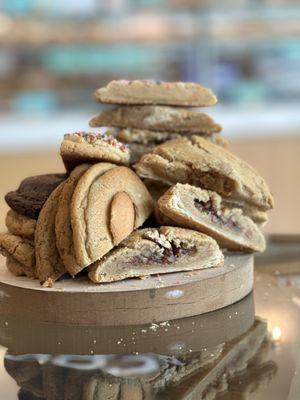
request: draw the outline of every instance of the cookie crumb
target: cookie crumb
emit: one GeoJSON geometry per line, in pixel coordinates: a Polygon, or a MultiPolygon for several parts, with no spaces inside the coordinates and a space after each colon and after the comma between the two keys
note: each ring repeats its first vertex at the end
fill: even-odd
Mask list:
{"type": "Polygon", "coordinates": [[[52,278],[48,278],[42,285],[43,288],[53,288],[54,284],[54,282],[52,278]]]}

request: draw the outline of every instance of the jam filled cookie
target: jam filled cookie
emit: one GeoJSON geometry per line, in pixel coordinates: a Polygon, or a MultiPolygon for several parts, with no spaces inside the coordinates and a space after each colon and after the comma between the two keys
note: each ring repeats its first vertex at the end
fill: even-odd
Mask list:
{"type": "Polygon", "coordinates": [[[126,167],[115,167],[100,175],[99,170],[103,164],[97,164],[88,170],[79,181],[73,195],[71,206],[71,220],[73,232],[74,247],[76,256],[77,263],[83,267],[87,266],[95,261],[100,259],[116,245],[130,234],[132,230],[142,225],[154,209],[154,203],[147,189],[141,180],[133,171],[126,167]]]}
{"type": "Polygon", "coordinates": [[[94,95],[96,100],[102,103],[125,104],[131,104],[135,105],[144,104],[172,105],[179,106],[197,107],[206,106],[211,106],[217,104],[217,98],[211,90],[196,83],[170,82],[166,82],[154,80],[136,80],[132,81],[126,80],[113,80],[105,87],[97,89],[94,95]]]}
{"type": "Polygon", "coordinates": [[[213,119],[208,115],[204,113],[191,111],[186,109],[158,106],[138,106],[134,107],[126,106],[122,106],[111,110],[102,111],[99,115],[93,118],[90,122],[90,127],[114,126],[112,127],[126,128],[145,129],[155,131],[164,131],[176,133],[201,134],[211,134],[220,132],[222,128],[219,124],[215,123],[213,119]]]}
{"type": "Polygon", "coordinates": [[[36,226],[36,220],[27,217],[14,211],[15,210],[9,210],[6,216],[6,220],[5,222],[9,232],[15,235],[20,236],[24,238],[30,239],[34,239],[34,235],[36,226]]]}
{"type": "Polygon", "coordinates": [[[94,263],[89,269],[89,278],[96,283],[116,281],[132,277],[141,277],[153,274],[195,270],[213,267],[223,266],[224,260],[223,255],[215,240],[201,233],[181,228],[169,227],[143,229],[135,231],[116,248],[109,253],[101,260],[94,263]]]}
{"type": "Polygon", "coordinates": [[[241,209],[237,208],[229,209],[223,206],[221,196],[214,192],[205,190],[185,184],[177,184],[171,188],[158,200],[157,207],[157,214],[160,223],[165,223],[164,216],[172,221],[171,225],[179,226],[196,230],[207,234],[215,239],[221,247],[229,250],[244,251],[248,252],[257,251],[264,251],[265,247],[265,240],[263,235],[255,223],[248,217],[244,216],[241,209]],[[162,221],[159,219],[162,214],[162,221]]]}
{"type": "Polygon", "coordinates": [[[52,286],[52,283],[66,273],[66,270],[59,254],[56,244],[55,222],[59,199],[64,185],[63,181],[51,194],[44,205],[40,213],[37,223],[35,234],[36,269],[36,274],[41,283],[47,286],[52,286]]]}
{"type": "Polygon", "coordinates": [[[138,175],[142,177],[161,181],[169,184],[186,183],[217,192],[225,198],[231,199],[233,201],[242,201],[262,211],[267,211],[273,207],[274,201],[271,193],[264,179],[248,164],[231,153],[227,150],[208,141],[199,136],[192,136],[191,139],[178,139],[166,142],[162,145],[158,146],[150,153],[143,156],[135,166],[138,175]]]}
{"type": "Polygon", "coordinates": [[[67,171],[69,172],[78,165],[85,163],[109,162],[121,165],[128,165],[130,160],[130,153],[128,148],[125,144],[118,141],[117,139],[110,135],[85,132],[77,132],[79,133],[68,134],[64,135],[64,139],[61,145],[60,152],[62,158],[67,171]]]}
{"type": "Polygon", "coordinates": [[[21,183],[19,187],[16,191],[9,192],[5,197],[7,204],[17,213],[32,219],[38,219],[39,214],[42,207],[53,190],[66,178],[66,174],[47,174],[45,175],[40,175],[26,178],[21,183]]]}

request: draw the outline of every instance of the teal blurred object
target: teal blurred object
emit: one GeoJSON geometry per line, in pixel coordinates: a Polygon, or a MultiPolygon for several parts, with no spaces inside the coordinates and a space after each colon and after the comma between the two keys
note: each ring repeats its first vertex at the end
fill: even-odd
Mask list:
{"type": "Polygon", "coordinates": [[[140,68],[144,71],[153,71],[153,65],[160,60],[160,51],[156,48],[145,48],[145,46],[133,45],[98,46],[90,45],[86,46],[82,45],[74,45],[70,46],[54,46],[44,50],[41,57],[41,62],[46,70],[56,73],[66,73],[70,74],[83,73],[108,73],[125,74],[140,68]]]}
{"type": "Polygon", "coordinates": [[[249,79],[242,81],[238,81],[236,85],[232,86],[225,95],[228,100],[232,102],[243,104],[244,103],[252,103],[256,104],[259,102],[264,102],[268,100],[270,96],[270,92],[267,86],[263,84],[264,83],[254,79],[249,79]]]}
{"type": "Polygon", "coordinates": [[[19,113],[51,113],[59,109],[59,104],[56,93],[53,91],[48,90],[46,91],[33,91],[29,90],[27,91],[23,91],[18,93],[18,95],[14,97],[11,107],[12,107],[12,111],[19,113]]]}

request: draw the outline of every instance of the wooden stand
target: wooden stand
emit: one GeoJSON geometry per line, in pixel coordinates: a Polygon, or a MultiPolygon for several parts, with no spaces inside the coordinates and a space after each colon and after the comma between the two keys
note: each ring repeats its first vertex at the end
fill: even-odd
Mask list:
{"type": "Polygon", "coordinates": [[[245,254],[227,254],[224,267],[188,272],[177,273],[154,276],[144,280],[134,279],[108,284],[101,284],[97,285],[89,281],[84,277],[73,279],[66,279],[56,283],[53,288],[49,289],[42,288],[38,281],[22,277],[15,277],[6,270],[4,259],[0,259],[0,315],[19,317],[32,321],[84,325],[112,326],[145,324],[153,322],[172,320],[201,314],[216,310],[237,302],[249,294],[253,287],[253,256],[245,254]]]}

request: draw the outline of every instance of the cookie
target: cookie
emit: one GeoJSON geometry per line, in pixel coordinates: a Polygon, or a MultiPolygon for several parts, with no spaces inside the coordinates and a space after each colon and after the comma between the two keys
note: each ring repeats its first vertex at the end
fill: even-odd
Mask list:
{"type": "Polygon", "coordinates": [[[34,235],[36,224],[36,220],[34,219],[29,218],[21,214],[16,213],[14,210],[9,210],[6,216],[6,218],[5,222],[9,232],[15,235],[20,236],[24,238],[30,239],[34,239],[34,235]]]}
{"type": "Polygon", "coordinates": [[[23,264],[22,264],[13,257],[9,256],[7,256],[6,261],[6,266],[7,268],[13,275],[18,276],[26,276],[29,278],[35,278],[35,268],[33,267],[29,267],[23,264]]]}
{"type": "Polygon", "coordinates": [[[107,86],[96,90],[94,94],[96,101],[103,103],[122,104],[131,104],[135,105],[144,104],[153,104],[194,107],[211,106],[217,104],[217,99],[213,92],[209,89],[196,83],[172,82],[166,82],[154,80],[136,80],[132,81],[126,80],[115,80],[110,82],[109,82],[107,86]]]}
{"type": "Polygon", "coordinates": [[[152,198],[141,180],[133,171],[126,167],[118,167],[107,164],[108,171],[104,173],[102,170],[104,163],[97,164],[89,169],[79,181],[73,195],[71,206],[71,220],[73,232],[74,247],[76,256],[77,263],[84,268],[100,258],[131,233],[132,229],[141,226],[153,210],[154,206],[152,198]]]}
{"type": "Polygon", "coordinates": [[[75,254],[73,242],[73,233],[71,223],[70,206],[75,188],[79,180],[90,167],[90,164],[83,164],[78,166],[73,170],[63,186],[61,194],[59,197],[55,223],[56,244],[61,259],[68,273],[72,276],[74,276],[82,270],[81,266],[77,264],[75,254]]]}
{"type": "Polygon", "coordinates": [[[128,128],[143,129],[155,131],[164,131],[176,133],[201,134],[211,134],[220,132],[222,128],[219,124],[215,123],[213,119],[207,114],[180,108],[176,108],[159,106],[138,106],[134,107],[126,106],[122,106],[111,110],[102,111],[99,115],[93,118],[90,122],[90,127],[97,127],[110,126],[122,128],[128,128]]]}
{"type": "Polygon", "coordinates": [[[194,231],[186,229],[173,227],[162,227],[158,228],[141,229],[134,232],[120,244],[118,248],[114,249],[101,260],[96,262],[89,267],[89,278],[96,283],[118,281],[128,278],[145,276],[153,274],[158,274],[183,271],[187,271],[222,266],[224,262],[224,257],[215,240],[204,234],[194,231]]]}
{"type": "Polygon", "coordinates": [[[268,217],[267,212],[257,209],[257,207],[249,205],[244,202],[240,201],[230,201],[230,199],[222,199],[224,207],[231,209],[234,208],[238,208],[242,209],[244,215],[248,216],[250,218],[260,227],[261,227],[265,226],[268,221],[268,217]]]}
{"type": "Polygon", "coordinates": [[[63,181],[51,194],[44,205],[41,211],[37,222],[35,234],[36,269],[37,276],[41,283],[49,286],[67,272],[59,254],[56,244],[55,222],[59,199],[65,183],[63,181]]]}
{"type": "Polygon", "coordinates": [[[164,215],[172,221],[172,225],[193,229],[206,234],[214,238],[222,248],[235,251],[254,252],[260,252],[265,250],[265,240],[263,235],[255,223],[248,217],[243,214],[242,210],[238,208],[229,209],[223,206],[221,196],[214,192],[205,190],[186,184],[176,184],[165,193],[158,201],[157,205],[158,215],[164,215]]]}
{"type": "Polygon", "coordinates": [[[130,156],[130,152],[128,148],[125,144],[118,141],[117,139],[110,135],[88,132],[78,132],[71,134],[66,134],[60,148],[60,153],[67,171],[70,172],[78,165],[85,163],[109,162],[121,165],[129,165],[130,156]]]}
{"type": "Polygon", "coordinates": [[[145,154],[135,166],[138,175],[142,177],[161,181],[169,184],[186,183],[219,193],[222,197],[227,198],[233,201],[242,201],[262,211],[266,211],[274,207],[274,201],[272,195],[264,179],[248,164],[231,153],[227,150],[208,141],[198,136],[192,136],[191,139],[178,139],[166,142],[162,145],[158,146],[149,154],[145,154]]]}
{"type": "Polygon", "coordinates": [[[10,192],[6,194],[5,199],[8,205],[17,213],[36,220],[38,218],[41,208],[53,190],[66,178],[65,174],[47,174],[45,175],[40,175],[26,178],[21,183],[18,189],[15,191],[10,192]]]}
{"type": "Polygon", "coordinates": [[[31,240],[25,239],[19,236],[14,235],[7,233],[3,234],[0,234],[0,253],[7,257],[13,257],[15,260],[29,268],[34,268],[35,264],[35,257],[34,244],[31,240]]]}

